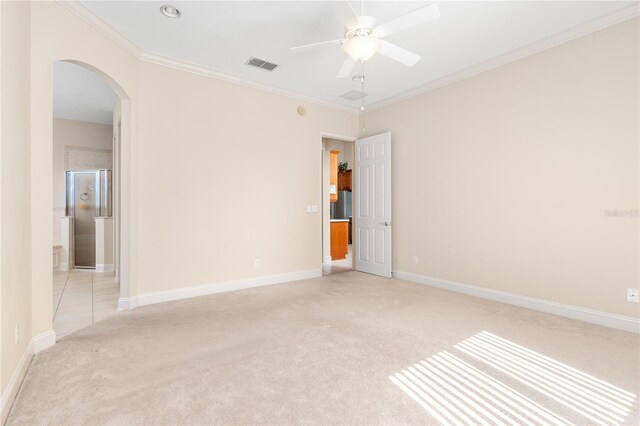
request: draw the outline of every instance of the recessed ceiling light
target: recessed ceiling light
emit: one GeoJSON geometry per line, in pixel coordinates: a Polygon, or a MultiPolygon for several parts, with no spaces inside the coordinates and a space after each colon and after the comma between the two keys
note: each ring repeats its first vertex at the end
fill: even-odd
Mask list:
{"type": "Polygon", "coordinates": [[[160,8],[161,13],[168,17],[173,18],[177,18],[181,16],[181,12],[176,8],[172,6],[168,5],[165,5],[160,8]]]}

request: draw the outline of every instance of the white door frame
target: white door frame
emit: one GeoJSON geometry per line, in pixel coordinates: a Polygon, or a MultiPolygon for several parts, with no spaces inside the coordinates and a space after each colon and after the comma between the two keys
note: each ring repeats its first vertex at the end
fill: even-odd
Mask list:
{"type": "MultiPolygon", "coordinates": [[[[321,243],[320,248],[320,257],[321,269],[324,262],[323,254],[324,240],[324,197],[323,176],[324,158],[323,139],[333,139],[351,143],[354,143],[354,150],[355,152],[355,142],[358,137],[347,136],[324,132],[320,132],[319,142],[320,162],[320,202],[319,206],[320,218],[320,239],[321,243]]],[[[355,180],[352,183],[352,194],[356,194],[357,189],[355,186],[355,180]]],[[[355,229],[355,218],[354,216],[352,227],[355,229]]],[[[355,247],[355,239],[352,245],[352,251],[355,247]]],[[[354,264],[352,261],[352,269],[354,268],[354,264]]],[[[352,195],[352,201],[354,196],[352,195]]]]}

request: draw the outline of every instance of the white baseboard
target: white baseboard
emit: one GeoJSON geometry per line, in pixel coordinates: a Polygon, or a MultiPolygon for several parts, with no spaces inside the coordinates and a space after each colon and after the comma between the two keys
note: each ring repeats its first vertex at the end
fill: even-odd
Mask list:
{"type": "Polygon", "coordinates": [[[480,287],[400,271],[393,271],[394,278],[444,289],[518,306],[530,309],[553,314],[630,332],[640,334],[640,320],[636,319],[583,308],[575,306],[562,304],[548,301],[480,287]]]}
{"type": "Polygon", "coordinates": [[[326,264],[330,264],[332,261],[332,259],[330,255],[328,256],[324,256],[323,259],[323,263],[326,264]]]}
{"type": "Polygon", "coordinates": [[[33,347],[33,353],[36,354],[56,344],[56,332],[52,329],[40,334],[36,336],[32,339],[33,347]]]}
{"type": "Polygon", "coordinates": [[[95,272],[99,273],[104,272],[110,272],[114,271],[114,265],[112,264],[96,264],[95,268],[95,272]]]}
{"type": "Polygon", "coordinates": [[[68,262],[61,262],[59,266],[59,270],[62,271],[67,271],[69,270],[69,266],[68,262]]]}
{"type": "Polygon", "coordinates": [[[55,345],[56,341],[56,334],[52,329],[31,339],[24,351],[2,395],[0,408],[1,416],[1,420],[0,424],[4,424],[19,389],[33,357],[33,355],[51,346],[55,345]]]}
{"type": "Polygon", "coordinates": [[[121,297],[118,301],[118,310],[125,310],[132,309],[136,307],[158,303],[178,300],[207,295],[256,287],[314,278],[322,277],[322,269],[304,271],[245,279],[207,284],[158,292],[144,293],[132,298],[125,298],[121,297]]]}
{"type": "Polygon", "coordinates": [[[26,373],[33,357],[33,344],[31,340],[22,355],[1,397],[1,424],[4,424],[26,373]]]}

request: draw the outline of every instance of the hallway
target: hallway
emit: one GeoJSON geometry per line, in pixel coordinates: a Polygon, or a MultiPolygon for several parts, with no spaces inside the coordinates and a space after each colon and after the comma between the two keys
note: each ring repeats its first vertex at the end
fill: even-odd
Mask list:
{"type": "Polygon", "coordinates": [[[99,273],[92,271],[72,270],[74,271],[54,272],[53,279],[53,326],[58,339],[109,317],[117,312],[117,301],[119,297],[119,287],[113,272],[99,273]]]}

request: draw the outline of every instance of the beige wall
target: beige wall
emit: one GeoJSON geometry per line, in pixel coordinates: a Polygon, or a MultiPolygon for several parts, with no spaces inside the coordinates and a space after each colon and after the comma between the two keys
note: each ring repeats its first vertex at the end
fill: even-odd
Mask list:
{"type": "Polygon", "coordinates": [[[321,196],[321,132],[353,136],[357,135],[357,115],[306,103],[307,114],[301,117],[295,112],[300,101],[198,75],[147,63],[141,63],[140,148],[140,215],[139,282],[139,292],[143,293],[216,282],[319,269],[321,261],[321,213],[307,214],[306,205],[319,203],[321,196]],[[254,269],[254,259],[260,259],[263,267],[254,269]]]}
{"type": "Polygon", "coordinates": [[[31,338],[30,223],[30,204],[29,93],[29,2],[0,2],[0,201],[0,301],[0,389],[3,399],[2,422],[5,418],[12,396],[5,393],[12,375],[17,374],[20,360],[25,354],[31,338]],[[15,342],[15,326],[19,326],[19,340],[15,342]]]}
{"type": "MultiPolygon", "coordinates": [[[[113,127],[109,125],[54,118],[53,121],[53,173],[52,177],[53,183],[53,243],[60,243],[60,218],[64,216],[65,212],[65,177],[64,173],[66,169],[65,162],[65,146],[97,149],[102,150],[112,150],[113,127]]],[[[92,167],[87,168],[96,168],[97,163],[92,167]]]]}
{"type": "Polygon", "coordinates": [[[637,210],[639,206],[639,21],[633,19],[468,79],[366,114],[367,135],[391,130],[393,141],[393,237],[394,269],[630,317],[638,317],[638,305],[626,301],[626,288],[639,288],[639,217],[606,217],[605,210],[637,210]],[[412,264],[413,255],[419,256],[419,265],[412,264]]]}

